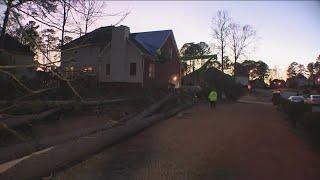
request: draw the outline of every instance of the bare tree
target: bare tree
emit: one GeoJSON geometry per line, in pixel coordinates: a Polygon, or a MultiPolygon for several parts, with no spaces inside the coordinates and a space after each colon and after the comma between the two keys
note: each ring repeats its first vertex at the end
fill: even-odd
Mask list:
{"type": "Polygon", "coordinates": [[[104,6],[105,6],[104,2],[91,0],[79,0],[78,12],[80,15],[81,19],[84,23],[84,34],[86,34],[88,30],[89,27],[99,18],[104,16],[103,11],[104,6]]]}
{"type": "Polygon", "coordinates": [[[65,41],[65,30],[66,26],[69,16],[69,15],[72,5],[73,5],[77,2],[74,0],[60,0],[59,2],[62,8],[62,13],[61,11],[62,17],[61,34],[61,40],[60,44],[61,46],[64,45],[65,41]]]}
{"type": "MultiPolygon", "coordinates": [[[[249,47],[250,48],[252,46],[256,39],[256,32],[250,25],[246,25],[242,26],[236,23],[231,23],[229,26],[230,35],[229,36],[229,46],[232,52],[232,53],[234,60],[234,64],[236,64],[240,57],[246,53],[249,47]]],[[[236,75],[236,66],[234,66],[234,78],[236,75]]]]}
{"type": "Polygon", "coordinates": [[[221,71],[224,72],[224,57],[226,53],[227,41],[227,39],[229,35],[229,26],[231,19],[229,16],[228,12],[224,11],[218,11],[216,15],[213,19],[212,21],[213,27],[212,26],[213,34],[213,38],[215,42],[216,48],[218,49],[221,56],[221,71]]]}
{"type": "MultiPolygon", "coordinates": [[[[49,13],[56,10],[55,0],[45,0],[47,1],[39,0],[3,0],[2,2],[1,0],[1,5],[4,5],[6,10],[5,9],[2,25],[0,37],[0,46],[3,46],[4,40],[5,35],[10,18],[13,12],[13,10],[20,10],[25,12],[30,10],[30,14],[36,15],[49,13]]],[[[16,17],[20,17],[17,11],[15,11],[16,15],[16,17]]]]}

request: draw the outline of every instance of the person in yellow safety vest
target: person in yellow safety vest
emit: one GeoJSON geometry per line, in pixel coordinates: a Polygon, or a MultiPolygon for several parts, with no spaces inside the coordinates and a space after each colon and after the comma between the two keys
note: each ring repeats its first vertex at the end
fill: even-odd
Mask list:
{"type": "Polygon", "coordinates": [[[217,94],[217,92],[213,89],[209,94],[208,98],[209,98],[210,103],[210,107],[212,108],[216,108],[217,94]]]}

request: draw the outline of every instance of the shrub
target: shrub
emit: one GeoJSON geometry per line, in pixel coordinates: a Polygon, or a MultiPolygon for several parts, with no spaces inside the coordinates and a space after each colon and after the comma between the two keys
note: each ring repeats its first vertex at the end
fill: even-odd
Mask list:
{"type": "Polygon", "coordinates": [[[243,87],[235,82],[234,78],[229,75],[226,74],[215,68],[210,68],[205,71],[204,75],[204,81],[201,85],[206,95],[213,89],[211,88],[215,88],[218,94],[218,95],[220,99],[222,94],[225,94],[227,99],[232,100],[236,100],[242,95],[246,92],[245,91],[243,87]]]}
{"type": "Polygon", "coordinates": [[[308,104],[304,104],[303,102],[299,103],[292,102],[286,99],[282,98],[280,98],[280,104],[279,104],[282,110],[287,114],[289,118],[295,126],[303,121],[304,114],[307,113],[311,112],[311,110],[312,106],[308,104]]]}
{"type": "Polygon", "coordinates": [[[310,136],[314,142],[319,143],[320,143],[320,112],[313,112],[311,113],[306,113],[304,117],[304,124],[305,132],[310,135],[310,136]]]}

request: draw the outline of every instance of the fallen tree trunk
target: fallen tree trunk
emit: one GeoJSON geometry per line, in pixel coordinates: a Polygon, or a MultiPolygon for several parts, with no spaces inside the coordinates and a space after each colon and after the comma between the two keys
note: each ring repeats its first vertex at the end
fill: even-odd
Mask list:
{"type": "MultiPolygon", "coordinates": [[[[44,105],[57,106],[59,106],[43,112],[42,112],[38,114],[20,115],[4,118],[0,119],[0,124],[1,124],[8,128],[13,128],[26,124],[36,121],[44,119],[59,112],[63,110],[65,111],[70,110],[72,110],[75,101],[37,101],[37,103],[44,103],[44,105]]],[[[138,97],[134,98],[128,98],[106,100],[96,101],[91,100],[87,101],[80,101],[79,104],[81,106],[85,106],[104,105],[123,102],[131,101],[141,99],[141,97],[138,97]]]]}
{"type": "MultiPolygon", "coordinates": [[[[141,97],[136,97],[132,98],[119,98],[115,99],[99,100],[85,100],[79,101],[80,104],[89,105],[107,104],[119,102],[122,102],[136,100],[143,98],[141,97]]],[[[35,102],[38,103],[48,105],[70,105],[74,103],[76,101],[68,100],[37,100],[35,101],[28,100],[24,101],[19,101],[19,103],[24,104],[31,104],[35,102]]],[[[7,105],[12,103],[12,101],[0,101],[0,104],[3,105],[7,105]]]]}
{"type": "Polygon", "coordinates": [[[56,169],[61,168],[73,162],[78,161],[91,154],[98,153],[101,149],[109,146],[133,135],[148,127],[158,121],[171,116],[180,111],[192,105],[188,102],[186,102],[180,106],[167,112],[163,112],[150,116],[153,113],[158,109],[170,98],[166,97],[148,109],[131,120],[128,121],[121,125],[104,131],[100,131],[89,136],[79,138],[79,139],[56,146],[47,151],[33,155],[13,165],[8,162],[10,164],[4,164],[0,165],[1,172],[0,173],[0,179],[29,179],[44,176],[56,169]]]}
{"type": "MultiPolygon", "coordinates": [[[[94,133],[98,131],[100,131],[105,130],[113,126],[110,124],[105,124],[105,125],[87,128],[73,131],[65,134],[61,134],[56,136],[50,137],[46,137],[41,139],[37,139],[30,142],[26,142],[7,147],[1,148],[0,149],[0,163],[4,163],[8,161],[22,157],[28,155],[32,153],[46,148],[52,146],[66,142],[66,141],[74,139],[94,133]]],[[[176,97],[168,96],[157,103],[151,106],[142,113],[140,114],[138,118],[142,118],[152,113],[158,109],[165,103],[170,99],[174,99],[178,97],[176,97]]],[[[124,118],[119,120],[119,122],[121,122],[130,117],[126,117],[124,118]]]]}
{"type": "MultiPolygon", "coordinates": [[[[70,132],[66,134],[63,134],[52,137],[48,137],[41,139],[34,140],[30,142],[26,142],[18,144],[8,147],[0,148],[0,163],[4,163],[8,161],[22,157],[28,155],[32,153],[46,148],[52,146],[66,142],[66,141],[74,139],[94,133],[100,131],[110,128],[112,126],[109,124],[105,124],[105,125],[87,128],[70,132]]],[[[52,113],[43,113],[43,114],[34,116],[29,115],[27,116],[22,116],[18,118],[13,118],[7,119],[2,123],[8,123],[7,127],[11,128],[31,122],[35,120],[43,119],[48,116],[42,116],[44,114],[50,116],[52,113]],[[22,118],[26,117],[26,119],[22,118]]],[[[156,103],[144,111],[139,115],[139,119],[144,117],[147,116],[155,111],[169,99],[173,99],[178,98],[175,96],[173,97],[169,96],[156,103]]],[[[126,117],[122,119],[121,118],[120,122],[128,118],[126,117]]],[[[49,111],[52,112],[54,111],[49,111]]]]}
{"type": "Polygon", "coordinates": [[[50,137],[46,137],[41,139],[37,139],[30,142],[26,142],[7,147],[0,148],[0,163],[4,163],[8,161],[23,157],[32,153],[55,145],[64,143],[64,142],[94,133],[98,131],[104,130],[112,127],[114,125],[111,123],[106,123],[106,124],[88,128],[73,131],[65,134],[61,134],[56,136],[50,137]]]}
{"type": "Polygon", "coordinates": [[[7,127],[8,128],[13,128],[26,124],[36,121],[44,119],[57,113],[60,112],[61,108],[54,108],[46,111],[42,112],[38,114],[25,115],[21,115],[10,117],[0,120],[0,123],[7,127]]]}

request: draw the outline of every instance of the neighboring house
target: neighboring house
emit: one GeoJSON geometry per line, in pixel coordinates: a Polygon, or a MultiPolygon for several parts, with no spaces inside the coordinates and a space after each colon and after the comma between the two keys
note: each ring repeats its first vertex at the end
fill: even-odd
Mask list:
{"type": "Polygon", "coordinates": [[[254,88],[266,88],[267,86],[267,85],[263,79],[262,79],[256,78],[258,79],[250,80],[249,82],[253,89],[254,88]]]}
{"type": "Polygon", "coordinates": [[[182,62],[183,69],[182,67],[182,73],[184,76],[197,70],[208,63],[208,61],[211,61],[212,63],[216,62],[217,58],[217,55],[215,54],[209,54],[200,56],[192,57],[180,57],[180,59],[182,62]]]}
{"type": "Polygon", "coordinates": [[[270,88],[280,88],[285,87],[286,83],[284,80],[278,79],[274,79],[270,81],[270,88]]]}
{"type": "Polygon", "coordinates": [[[315,74],[313,74],[309,77],[308,81],[309,79],[309,84],[313,86],[319,86],[320,84],[320,71],[315,74]]]}
{"type": "MultiPolygon", "coordinates": [[[[7,34],[6,33],[2,49],[0,49],[0,58],[1,60],[0,65],[30,65],[34,64],[34,58],[35,54],[32,50],[31,51],[29,46],[25,45],[22,44],[11,36],[7,34]]],[[[31,67],[27,68],[21,68],[21,67],[15,69],[11,71],[15,76],[19,78],[24,77],[29,78],[34,77],[35,73],[35,68],[31,67]]]]}
{"type": "Polygon", "coordinates": [[[155,31],[136,33],[130,33],[129,27],[120,25],[122,26],[113,26],[101,27],[83,36],[68,43],[61,47],[62,52],[61,63],[62,70],[68,77],[75,78],[82,75],[91,75],[95,76],[98,82],[113,85],[132,85],[141,87],[166,86],[170,83],[180,87],[180,62],[178,59],[178,50],[172,30],[155,31]]]}
{"type": "Polygon", "coordinates": [[[242,85],[243,86],[247,86],[249,82],[249,75],[247,71],[243,68],[242,69],[238,68],[237,69],[236,71],[235,82],[242,85]]]}
{"type": "Polygon", "coordinates": [[[248,85],[249,81],[249,77],[244,75],[239,75],[235,77],[235,79],[236,83],[241,84],[243,86],[244,86],[248,85]]]}
{"type": "Polygon", "coordinates": [[[289,87],[295,88],[296,87],[301,87],[308,86],[309,84],[309,82],[307,78],[301,74],[298,74],[298,75],[287,79],[286,84],[289,87]]]}
{"type": "Polygon", "coordinates": [[[320,87],[320,71],[316,73],[314,79],[314,84],[319,87],[320,87]]]}

